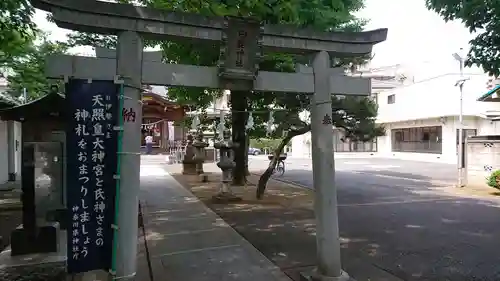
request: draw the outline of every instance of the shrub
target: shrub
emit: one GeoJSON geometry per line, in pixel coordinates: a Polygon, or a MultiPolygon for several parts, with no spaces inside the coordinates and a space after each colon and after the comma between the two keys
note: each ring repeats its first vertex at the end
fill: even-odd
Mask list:
{"type": "Polygon", "coordinates": [[[500,189],[500,170],[495,170],[497,171],[492,172],[490,176],[487,179],[487,184],[491,187],[498,189],[500,189]]]}

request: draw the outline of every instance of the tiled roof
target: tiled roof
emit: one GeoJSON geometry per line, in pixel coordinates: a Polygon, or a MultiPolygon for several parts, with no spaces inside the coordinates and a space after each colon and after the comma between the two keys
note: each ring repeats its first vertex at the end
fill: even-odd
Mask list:
{"type": "Polygon", "coordinates": [[[20,104],[20,102],[16,100],[11,96],[5,93],[1,93],[0,91],[0,107],[4,107],[15,106],[20,104]]]}

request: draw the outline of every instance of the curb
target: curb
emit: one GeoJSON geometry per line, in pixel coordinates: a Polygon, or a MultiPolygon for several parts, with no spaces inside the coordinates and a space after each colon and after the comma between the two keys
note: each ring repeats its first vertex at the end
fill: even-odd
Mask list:
{"type": "Polygon", "coordinates": [[[12,204],[7,204],[3,206],[0,206],[0,212],[7,211],[14,211],[21,210],[22,208],[22,204],[20,203],[10,203],[12,204]]]}
{"type": "MultiPolygon", "coordinates": [[[[290,185],[293,188],[307,189],[313,191],[315,190],[311,187],[304,185],[291,181],[288,180],[275,178],[271,177],[270,180],[272,180],[290,185]]],[[[262,175],[252,172],[249,173],[252,175],[254,175],[259,177],[262,175]]],[[[254,183],[253,183],[251,184],[258,185],[254,183]]]]}

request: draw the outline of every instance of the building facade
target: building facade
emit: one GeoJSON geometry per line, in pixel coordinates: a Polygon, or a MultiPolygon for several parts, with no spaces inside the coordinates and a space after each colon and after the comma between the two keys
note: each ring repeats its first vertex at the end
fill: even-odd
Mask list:
{"type": "MultiPolygon", "coordinates": [[[[0,120],[0,185],[5,183],[8,181],[13,181],[20,178],[21,164],[21,154],[20,150],[21,134],[21,123],[19,122],[0,120]]],[[[4,93],[7,88],[7,79],[2,76],[0,78],[0,109],[10,107],[15,105],[16,101],[4,93]]]]}
{"type": "MultiPolygon", "coordinates": [[[[353,76],[372,77],[372,97],[378,104],[378,93],[401,86],[403,83],[395,72],[396,66],[391,66],[386,68],[367,70],[357,70],[351,74],[353,76]]],[[[343,131],[335,128],[332,128],[334,139],[333,151],[338,152],[363,152],[376,153],[378,150],[378,140],[374,139],[373,141],[365,142],[352,141],[345,138],[343,131]]],[[[310,158],[312,150],[311,145],[311,133],[309,132],[303,135],[294,137],[291,142],[291,156],[298,158],[310,158]]],[[[305,113],[305,116],[310,114],[305,113]]]]}
{"type": "Polygon", "coordinates": [[[463,138],[464,143],[467,136],[486,135],[495,135],[500,133],[500,124],[493,119],[500,114],[500,105],[496,103],[488,103],[477,101],[477,97],[496,83],[479,69],[466,69],[462,77],[459,73],[458,63],[451,58],[448,62],[424,63],[418,67],[413,68],[412,77],[405,85],[378,93],[377,97],[379,108],[377,122],[383,125],[386,129],[386,135],[377,139],[378,145],[377,155],[402,159],[443,162],[448,163],[457,163],[459,133],[460,99],[460,89],[458,81],[464,78],[462,112],[464,128],[463,138]]]}

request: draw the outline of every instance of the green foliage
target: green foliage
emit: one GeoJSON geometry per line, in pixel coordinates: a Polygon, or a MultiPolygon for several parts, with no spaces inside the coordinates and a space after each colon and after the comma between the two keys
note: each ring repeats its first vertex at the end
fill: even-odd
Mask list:
{"type": "Polygon", "coordinates": [[[261,149],[262,150],[266,148],[272,150],[276,149],[280,143],[282,141],[279,139],[260,138],[258,139],[250,139],[250,147],[257,148],[261,149]]]}
{"type": "Polygon", "coordinates": [[[500,170],[496,170],[487,178],[487,182],[488,186],[498,189],[500,189],[500,170]]]}
{"type": "MultiPolygon", "coordinates": [[[[354,13],[363,7],[363,0],[274,0],[268,1],[246,0],[176,0],[172,1],[162,0],[138,0],[142,5],[165,10],[195,13],[208,16],[246,16],[271,24],[287,24],[302,28],[312,28],[325,31],[361,31],[366,21],[355,17],[354,13]]],[[[310,99],[308,95],[293,93],[252,92],[248,94],[248,109],[252,111],[255,125],[249,132],[252,138],[281,138],[289,131],[307,127],[310,123],[301,121],[298,114],[309,109],[310,99]],[[271,136],[266,136],[266,124],[273,107],[279,107],[274,116],[276,129],[271,136]]],[[[364,140],[382,134],[382,128],[375,126],[376,106],[371,100],[348,97],[343,99],[337,97],[333,99],[333,125],[344,129],[350,138],[364,140]]],[[[183,42],[161,41],[162,42],[146,42],[150,46],[156,43],[161,47],[167,62],[208,66],[215,66],[219,58],[219,44],[182,41],[183,42]]],[[[178,87],[169,87],[169,98],[181,104],[193,106],[200,109],[206,109],[213,99],[221,94],[218,90],[178,87]]],[[[286,54],[266,53],[259,69],[266,71],[293,72],[295,63],[307,63],[310,58],[286,54]]],[[[114,47],[117,39],[113,36],[101,36],[93,34],[75,33],[70,36],[70,45],[96,45],[104,47],[114,47]]],[[[349,67],[365,62],[370,56],[346,59],[332,58],[332,65],[349,67]]]]}
{"type": "Polygon", "coordinates": [[[332,120],[335,127],[342,129],[345,133],[345,137],[354,141],[369,141],[378,136],[383,136],[385,133],[385,127],[375,124],[378,107],[372,99],[367,97],[345,96],[332,96],[332,120]]]}
{"type": "Polygon", "coordinates": [[[7,66],[9,72],[13,74],[7,77],[8,83],[8,88],[7,93],[14,97],[20,97],[23,92],[23,88],[26,88],[29,100],[37,98],[45,94],[50,90],[50,86],[53,85],[46,77],[44,71],[46,57],[52,54],[58,54],[65,53],[67,49],[67,45],[63,43],[48,41],[44,36],[39,43],[32,43],[26,47],[26,51],[23,55],[15,57],[7,66]]]}
{"type": "Polygon", "coordinates": [[[471,1],[459,0],[426,0],[426,4],[429,9],[435,11],[447,21],[460,19],[470,31],[479,33],[474,39],[470,41],[471,47],[466,64],[469,66],[474,64],[482,67],[486,72],[496,76],[500,75],[500,1],[492,0],[471,1]]]}
{"type": "Polygon", "coordinates": [[[34,10],[28,0],[0,0],[0,66],[3,67],[15,57],[24,53],[25,51],[25,47],[36,37],[37,29],[31,20],[34,10]]]}

